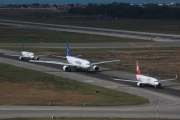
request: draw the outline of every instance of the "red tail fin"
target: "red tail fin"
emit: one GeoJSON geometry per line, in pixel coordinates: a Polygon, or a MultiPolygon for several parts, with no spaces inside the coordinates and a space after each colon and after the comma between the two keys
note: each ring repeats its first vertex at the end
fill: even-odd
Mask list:
{"type": "Polygon", "coordinates": [[[137,75],[141,75],[138,63],[138,61],[136,61],[136,73],[137,75]]]}

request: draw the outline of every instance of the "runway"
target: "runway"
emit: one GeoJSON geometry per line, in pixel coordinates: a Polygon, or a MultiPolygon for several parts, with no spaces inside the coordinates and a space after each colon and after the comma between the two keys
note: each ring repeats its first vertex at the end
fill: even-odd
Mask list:
{"type": "Polygon", "coordinates": [[[180,35],[165,34],[155,33],[139,32],[131,31],[119,30],[107,29],[99,28],[83,27],[73,26],[63,25],[49,24],[43,23],[25,22],[20,21],[6,20],[0,19],[0,24],[10,25],[20,27],[29,28],[44,29],[60,31],[73,32],[78,33],[93,34],[107,36],[123,37],[130,38],[134,38],[147,40],[151,40],[159,42],[175,42],[180,41],[180,35]]]}
{"type": "MultiPolygon", "coordinates": [[[[134,48],[147,47],[145,48],[152,47],[179,47],[180,45],[180,41],[176,41],[178,42],[130,42],[126,43],[118,42],[99,43],[69,43],[71,44],[71,48],[100,48],[98,47],[103,48],[134,48]]],[[[30,47],[47,48],[64,48],[65,46],[65,42],[63,43],[25,43],[25,46],[30,47]]],[[[0,47],[19,47],[22,45],[19,43],[0,43],[0,47]]]]}
{"type": "MultiPolygon", "coordinates": [[[[54,115],[58,117],[109,117],[142,118],[152,118],[156,117],[156,104],[158,99],[160,101],[159,106],[159,116],[162,118],[180,118],[180,93],[179,95],[180,88],[180,84],[178,83],[163,84],[164,87],[161,89],[155,89],[149,86],[142,88],[137,87],[136,84],[129,84],[122,82],[115,82],[110,79],[109,74],[111,74],[116,77],[122,76],[125,77],[129,77],[124,75],[122,72],[114,71],[104,68],[99,72],[92,72],[88,73],[80,72],[65,72],[62,70],[62,66],[53,65],[47,64],[37,64],[26,62],[19,61],[17,57],[7,57],[0,54],[0,62],[18,66],[34,70],[39,71],[58,76],[64,77],[83,82],[94,85],[100,86],[111,89],[122,91],[140,96],[147,98],[151,102],[148,104],[136,106],[130,106],[108,107],[88,107],[84,106],[82,107],[60,106],[61,107],[53,106],[46,106],[48,107],[42,106],[0,106],[0,118],[4,118],[11,117],[9,118],[18,117],[50,117],[54,115]]],[[[18,54],[16,52],[5,50],[0,49],[0,53],[18,54]]],[[[44,59],[51,59],[49,58],[41,58],[44,59]]]]}
{"type": "MultiPolygon", "coordinates": [[[[132,106],[130,107],[89,107],[83,106],[85,107],[61,106],[62,107],[54,106],[1,106],[0,109],[0,118],[9,118],[30,117],[28,118],[37,117],[42,117],[50,118],[54,115],[56,117],[95,117],[102,118],[100,117],[109,118],[118,118],[116,117],[125,118],[155,118],[156,116],[156,108],[157,107],[153,106],[147,108],[146,106],[142,107],[143,106],[137,107],[132,106]]],[[[175,111],[173,110],[178,108],[174,105],[174,106],[161,107],[159,110],[159,117],[162,118],[171,118],[171,117],[175,118],[179,118],[179,111],[175,111]],[[166,108],[169,107],[168,109],[166,108]]]]}

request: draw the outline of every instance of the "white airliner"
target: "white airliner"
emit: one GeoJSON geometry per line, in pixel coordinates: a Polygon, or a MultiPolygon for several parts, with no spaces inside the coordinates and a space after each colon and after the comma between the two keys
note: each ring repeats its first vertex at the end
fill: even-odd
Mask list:
{"type": "Polygon", "coordinates": [[[5,54],[3,55],[14,56],[20,57],[18,58],[22,61],[27,60],[39,60],[40,59],[39,56],[47,56],[45,55],[41,55],[35,56],[34,53],[26,51],[25,50],[23,43],[22,44],[22,50],[21,55],[15,55],[5,54]]]}
{"type": "Polygon", "coordinates": [[[161,86],[161,82],[170,81],[176,80],[177,79],[177,75],[176,73],[176,77],[172,79],[169,79],[159,80],[155,78],[143,75],[142,76],[139,68],[138,61],[136,61],[136,79],[138,80],[131,80],[119,79],[115,79],[111,77],[113,80],[118,80],[122,81],[133,82],[137,83],[137,85],[141,87],[146,84],[148,84],[154,86],[156,89],[156,87],[160,87],[161,86]]]}
{"type": "Polygon", "coordinates": [[[97,62],[91,63],[90,61],[83,59],[78,58],[74,56],[71,56],[71,54],[69,46],[67,41],[66,40],[67,55],[68,56],[64,57],[60,56],[60,57],[65,58],[67,59],[68,63],[53,61],[42,61],[34,60],[30,60],[30,62],[34,62],[49,63],[54,64],[63,65],[63,70],[67,72],[67,71],[71,71],[73,67],[74,68],[80,68],[84,70],[86,70],[86,72],[91,68],[95,70],[96,71],[100,70],[98,69],[100,68],[96,65],[100,64],[113,62],[117,62],[121,60],[117,60],[107,61],[97,62]]]}

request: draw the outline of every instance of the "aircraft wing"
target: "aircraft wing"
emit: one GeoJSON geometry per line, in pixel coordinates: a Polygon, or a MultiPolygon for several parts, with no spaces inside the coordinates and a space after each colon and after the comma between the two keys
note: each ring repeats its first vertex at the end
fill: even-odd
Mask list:
{"type": "Polygon", "coordinates": [[[138,83],[140,81],[135,80],[131,80],[121,79],[115,79],[111,76],[112,79],[117,81],[121,81],[132,82],[138,83]]]}
{"type": "Polygon", "coordinates": [[[62,58],[68,58],[65,56],[59,56],[53,55],[51,56],[62,58]]]}
{"type": "Polygon", "coordinates": [[[13,55],[9,54],[5,54],[3,55],[12,56],[18,56],[19,57],[23,55],[13,55]]]}
{"type": "Polygon", "coordinates": [[[76,57],[81,57],[83,55],[75,55],[77,56],[73,56],[76,57]]]}
{"type": "Polygon", "coordinates": [[[113,62],[117,62],[121,60],[113,60],[111,61],[107,61],[97,62],[91,63],[91,65],[95,65],[107,63],[113,62]]]}
{"type": "Polygon", "coordinates": [[[177,79],[177,75],[176,73],[176,77],[171,79],[157,80],[160,82],[173,81],[177,79]]]}
{"type": "Polygon", "coordinates": [[[51,55],[49,54],[45,55],[37,55],[35,56],[41,57],[51,55]]]}
{"type": "Polygon", "coordinates": [[[74,66],[74,65],[67,63],[54,61],[47,61],[33,60],[29,60],[30,62],[43,63],[56,64],[61,65],[74,66]]]}

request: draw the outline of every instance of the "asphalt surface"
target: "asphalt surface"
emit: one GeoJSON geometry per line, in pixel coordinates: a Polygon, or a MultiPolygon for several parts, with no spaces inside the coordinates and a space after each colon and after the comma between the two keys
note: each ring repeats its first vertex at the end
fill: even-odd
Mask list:
{"type": "Polygon", "coordinates": [[[125,37],[130,38],[134,38],[148,40],[152,40],[160,42],[175,42],[180,41],[180,35],[163,34],[153,33],[141,32],[129,31],[121,30],[105,29],[99,28],[83,27],[73,26],[63,25],[49,24],[43,23],[25,22],[20,21],[6,20],[0,19],[0,24],[10,25],[14,26],[30,28],[43,29],[54,30],[59,31],[74,32],[79,33],[92,34],[108,36],[125,37]]]}
{"type": "MultiPolygon", "coordinates": [[[[144,97],[149,99],[150,103],[148,104],[136,106],[106,107],[85,107],[87,106],[79,107],[74,107],[66,106],[68,107],[46,106],[48,107],[40,106],[0,106],[0,118],[26,117],[50,117],[54,115],[58,117],[115,117],[138,118],[152,118],[156,117],[156,108],[157,100],[160,101],[159,106],[159,116],[162,118],[180,118],[180,83],[175,83],[169,82],[165,84],[163,82],[163,87],[160,89],[156,89],[151,86],[147,86],[143,88],[136,87],[136,84],[120,82],[114,81],[110,79],[109,74],[115,77],[131,78],[127,74],[120,72],[111,70],[104,68],[99,72],[92,72],[86,73],[81,71],[77,72],[65,72],[62,70],[62,66],[60,66],[49,64],[37,64],[26,62],[19,61],[17,57],[10,57],[0,54],[0,62],[18,66],[26,68],[44,72],[50,74],[64,77],[94,85],[101,86],[106,88],[113,89],[120,91],[122,91],[144,97]]],[[[0,53],[18,54],[16,52],[5,50],[0,49],[0,53]]],[[[45,57],[41,59],[51,59],[45,57]]]]}

